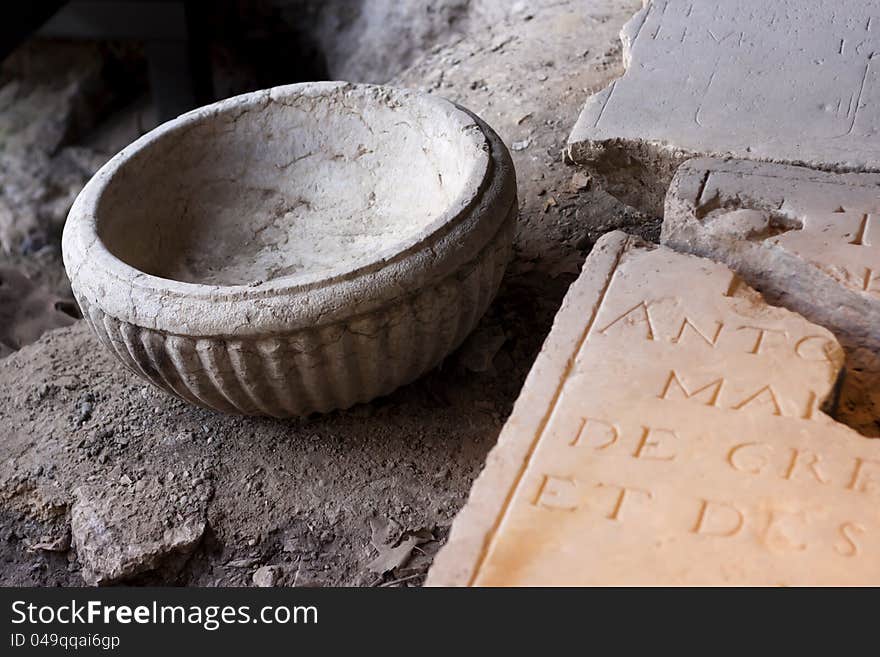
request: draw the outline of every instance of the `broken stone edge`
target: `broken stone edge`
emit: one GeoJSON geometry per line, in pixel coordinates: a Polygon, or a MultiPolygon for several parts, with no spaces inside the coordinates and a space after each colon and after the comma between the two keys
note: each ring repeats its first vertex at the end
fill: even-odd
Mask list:
{"type": "MultiPolygon", "coordinates": [[[[767,171],[768,164],[749,160],[698,158],[686,162],[675,172],[665,202],[664,220],[661,231],[661,244],[677,251],[708,258],[724,264],[734,271],[750,286],[759,289],[768,302],[787,308],[832,331],[845,346],[880,351],[880,304],[866,295],[847,289],[822,270],[795,254],[758,241],[712,234],[702,228],[700,219],[702,190],[711,172],[760,175],[767,171]]],[[[785,165],[772,165],[775,176],[790,173],[801,179],[806,175],[818,183],[838,182],[861,186],[869,185],[877,179],[877,174],[838,174],[785,165]]],[[[756,198],[743,197],[736,200],[736,206],[730,209],[750,209],[762,211],[779,211],[756,198]]],[[[735,199],[717,199],[723,205],[735,199]]]]}
{"type": "Polygon", "coordinates": [[[393,255],[383,254],[366,266],[315,281],[271,282],[256,288],[245,286],[207,286],[166,280],[139,272],[112,256],[97,236],[96,207],[110,177],[127,159],[169,131],[182,129],[212,114],[243,111],[252,105],[284,101],[302,94],[323,94],[351,86],[347,82],[293,84],[232,98],[185,114],[141,138],[112,159],[90,182],[74,204],[63,235],[63,254],[72,288],[84,316],[103,344],[136,374],[188,402],[228,413],[288,417],[349,407],[389,393],[433,368],[467,336],[491,303],[510,259],[518,209],[515,174],[509,152],[495,132],[471,112],[446,100],[403,90],[389,90],[397,101],[428,103],[482,146],[480,158],[462,196],[444,214],[393,255]],[[145,306],[159,308],[153,316],[138,311],[145,306]]]}
{"type": "Polygon", "coordinates": [[[833,165],[806,161],[752,157],[748,153],[708,149],[694,150],[674,145],[662,140],[612,136],[594,136],[593,128],[614,88],[627,74],[631,64],[633,43],[648,15],[652,0],[643,0],[643,6],[621,29],[620,35],[624,73],[602,90],[588,98],[573,128],[564,151],[565,161],[586,167],[608,193],[634,208],[658,217],[663,217],[665,197],[676,170],[688,159],[701,157],[725,159],[749,157],[752,161],[784,164],[824,170],[833,173],[853,173],[865,170],[863,165],[833,165]]]}
{"type": "Polygon", "coordinates": [[[592,139],[587,136],[591,131],[589,126],[595,123],[615,86],[626,74],[631,64],[633,43],[648,15],[651,0],[643,0],[643,7],[624,24],[619,35],[622,47],[623,75],[589,98],[581,112],[569,137],[565,150],[565,159],[573,164],[586,165],[609,193],[637,209],[662,217],[665,194],[674,173],[681,163],[698,154],[659,141],[621,138],[592,139]]]}
{"type": "Polygon", "coordinates": [[[565,372],[573,366],[575,355],[571,353],[571,344],[579,344],[584,330],[584,299],[590,300],[590,316],[596,315],[606,287],[622,256],[632,246],[643,242],[618,230],[604,236],[598,241],[589,256],[589,267],[585,264],[582,276],[565,297],[549,335],[528,375],[509,419],[502,430],[497,443],[488,455],[485,467],[474,483],[467,502],[454,521],[447,542],[435,559],[426,581],[426,586],[470,586],[476,577],[502,519],[504,508],[515,491],[515,484],[536,445],[535,438],[549,421],[555,401],[561,390],[560,381],[565,379],[565,372]],[[484,518],[492,518],[488,525],[484,518]],[[540,415],[533,410],[540,409],[540,415]]]}
{"type": "Polygon", "coordinates": [[[114,584],[159,568],[165,563],[176,558],[186,560],[199,544],[207,527],[205,518],[190,518],[180,525],[167,528],[160,538],[137,544],[130,544],[114,541],[110,534],[115,528],[106,526],[89,506],[76,502],[71,509],[72,543],[81,563],[83,580],[90,586],[104,586],[114,584]]]}
{"type": "MultiPolygon", "coordinates": [[[[428,574],[425,585],[442,587],[473,586],[490,551],[494,537],[502,531],[506,508],[516,493],[521,474],[528,469],[532,454],[539,444],[538,438],[549,423],[560,395],[578,355],[572,352],[572,345],[580,345],[591,329],[615,272],[626,254],[635,248],[652,249],[658,247],[619,230],[606,234],[597,242],[583,267],[581,275],[568,291],[547,338],[527,377],[513,410],[487,460],[484,468],[473,485],[466,503],[454,520],[447,542],[439,552],[428,574]]],[[[841,355],[834,375],[818,401],[823,410],[833,403],[842,372],[841,355]]],[[[758,299],[763,295],[750,290],[758,299]]]]}

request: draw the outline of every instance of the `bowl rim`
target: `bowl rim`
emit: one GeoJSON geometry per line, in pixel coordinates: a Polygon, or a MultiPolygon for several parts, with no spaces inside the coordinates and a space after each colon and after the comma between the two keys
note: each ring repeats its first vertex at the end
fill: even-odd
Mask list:
{"type": "MultiPolygon", "coordinates": [[[[510,212],[507,206],[504,212],[471,212],[479,204],[489,211],[492,199],[506,188],[505,179],[514,176],[509,154],[495,133],[473,113],[442,97],[380,85],[339,82],[308,82],[280,86],[239,95],[192,110],[153,129],[117,153],[88,182],[71,207],[62,236],[63,259],[74,291],[117,319],[164,332],[191,335],[245,335],[286,330],[357,315],[418,288],[455,270],[442,261],[452,254],[445,242],[455,232],[476,232],[486,233],[477,245],[482,248],[510,212]],[[179,281],[145,273],[113,254],[99,237],[97,210],[103,194],[117,172],[133,157],[166,136],[222,114],[244,112],[303,95],[319,96],[352,90],[390,96],[397,102],[428,104],[434,111],[431,116],[443,116],[468,135],[478,155],[458,195],[440,214],[403,239],[393,242],[366,261],[319,272],[304,271],[257,284],[216,285],[179,281]],[[473,215],[489,214],[494,220],[489,231],[481,230],[473,215]],[[277,307],[279,298],[292,307],[287,310],[277,307]]],[[[511,192],[515,200],[515,179],[511,192]]]]}

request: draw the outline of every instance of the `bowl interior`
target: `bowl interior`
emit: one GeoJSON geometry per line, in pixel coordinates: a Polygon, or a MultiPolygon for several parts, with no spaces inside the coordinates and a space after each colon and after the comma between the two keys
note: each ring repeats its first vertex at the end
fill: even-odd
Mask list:
{"type": "Polygon", "coordinates": [[[138,144],[111,175],[96,207],[98,237],[112,254],[138,270],[167,279],[213,285],[252,285],[289,276],[355,269],[415,238],[460,200],[483,155],[473,130],[464,129],[460,114],[447,105],[372,87],[330,86],[321,91],[227,105],[218,111],[192,114],[138,144]]]}

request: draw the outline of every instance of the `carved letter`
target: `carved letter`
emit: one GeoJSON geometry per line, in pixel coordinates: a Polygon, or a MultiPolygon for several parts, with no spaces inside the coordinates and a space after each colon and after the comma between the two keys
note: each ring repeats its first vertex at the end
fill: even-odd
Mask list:
{"type": "Polygon", "coordinates": [[[810,391],[806,399],[805,410],[802,416],[802,419],[809,420],[814,418],[814,413],[819,410],[819,399],[815,391],[810,391]]]}
{"type": "Polygon", "coordinates": [[[575,438],[571,441],[570,445],[577,447],[591,447],[597,450],[605,449],[615,443],[619,436],[618,429],[612,424],[605,421],[592,418],[582,418],[580,426],[575,438]]]}
{"type": "Polygon", "coordinates": [[[880,286],[874,284],[880,282],[880,275],[875,274],[874,269],[866,268],[865,272],[863,290],[866,292],[880,292],[880,286]]]}
{"type": "Polygon", "coordinates": [[[626,326],[633,326],[640,323],[644,323],[646,328],[646,339],[652,341],[655,339],[655,335],[647,303],[643,301],[615,319],[598,332],[604,335],[612,327],[618,323],[623,321],[626,326]]]}
{"type": "Polygon", "coordinates": [[[770,510],[769,514],[768,523],[763,538],[764,543],[769,547],[784,550],[804,551],[808,546],[797,539],[792,538],[789,532],[785,531],[785,527],[790,526],[789,520],[794,519],[799,519],[802,526],[805,521],[805,514],[802,512],[792,512],[777,510],[770,510]]]}
{"type": "Polygon", "coordinates": [[[855,464],[852,476],[847,488],[859,492],[880,492],[880,479],[871,476],[871,467],[877,468],[880,467],[880,462],[874,460],[855,457],[855,464]],[[867,470],[867,474],[863,476],[865,470],[867,470]]]}
{"type": "Polygon", "coordinates": [[[797,342],[795,348],[795,352],[801,359],[809,361],[826,361],[831,362],[830,354],[834,343],[828,338],[824,336],[806,336],[797,342]]]}
{"type": "Polygon", "coordinates": [[[874,215],[866,214],[861,217],[854,239],[848,244],[863,246],[870,246],[872,245],[868,235],[870,227],[872,227],[874,222],[874,215]]]}
{"type": "Polygon", "coordinates": [[[716,331],[711,339],[694,325],[689,318],[685,317],[678,333],[676,337],[672,339],[672,342],[677,344],[681,342],[684,336],[686,327],[690,327],[691,331],[701,338],[706,343],[711,347],[715,347],[724,325],[722,322],[716,320],[716,331]]]}
{"type": "Polygon", "coordinates": [[[659,441],[659,435],[665,435],[672,439],[678,439],[677,435],[674,431],[666,429],[655,429],[648,427],[643,427],[642,435],[638,444],[633,454],[633,458],[669,461],[674,460],[676,456],[675,452],[668,450],[662,453],[657,453],[661,451],[661,445],[659,441]]]}
{"type": "Polygon", "coordinates": [[[751,349],[746,353],[755,354],[760,354],[762,346],[763,347],[766,335],[772,333],[788,336],[786,332],[781,330],[750,326],[743,325],[737,328],[737,330],[744,330],[742,329],[757,331],[756,339],[751,349]]]}
{"type": "Polygon", "coordinates": [[[558,477],[544,474],[533,502],[534,506],[557,510],[573,511],[577,509],[576,497],[576,483],[574,479],[558,477]]]}
{"type": "Polygon", "coordinates": [[[606,487],[615,488],[619,490],[612,508],[610,512],[606,517],[610,520],[618,521],[622,513],[625,502],[630,499],[630,496],[638,494],[645,497],[650,500],[654,497],[651,491],[608,484],[599,483],[598,487],[606,487]]]}
{"type": "Polygon", "coordinates": [[[736,535],[741,529],[744,523],[744,516],[737,508],[730,504],[706,500],[702,499],[696,523],[692,529],[693,533],[697,534],[722,537],[728,537],[736,535]]]}
{"type": "Polygon", "coordinates": [[[769,459],[767,456],[757,456],[753,459],[748,459],[748,453],[744,454],[740,457],[740,451],[750,448],[754,448],[773,452],[771,446],[755,442],[748,442],[735,445],[729,452],[727,458],[729,464],[735,470],[755,474],[759,474],[768,463],[769,459]]]}
{"type": "Polygon", "coordinates": [[[844,542],[843,544],[839,543],[835,544],[835,550],[843,556],[848,557],[857,556],[860,552],[854,536],[855,533],[864,533],[864,527],[854,522],[845,522],[839,526],[839,532],[844,542]]]}
{"type": "Polygon", "coordinates": [[[807,451],[802,451],[797,448],[791,448],[791,458],[788,466],[782,477],[787,480],[791,480],[795,474],[799,463],[802,463],[809,468],[809,472],[816,481],[824,484],[829,482],[824,478],[817,465],[821,459],[817,454],[807,451]],[[800,460],[803,455],[803,461],[800,460]]]}
{"type": "Polygon", "coordinates": [[[692,392],[687,389],[677,375],[673,369],[670,374],[664,387],[659,397],[661,399],[669,399],[674,385],[685,399],[690,399],[708,390],[709,395],[704,405],[711,406],[716,406],[720,394],[724,383],[724,379],[720,378],[697,389],[692,392]]]}
{"type": "Polygon", "coordinates": [[[767,385],[748,397],[737,405],[731,407],[735,410],[740,410],[751,404],[759,404],[763,407],[769,404],[773,415],[782,415],[782,413],[777,397],[771,386],[767,385]]]}

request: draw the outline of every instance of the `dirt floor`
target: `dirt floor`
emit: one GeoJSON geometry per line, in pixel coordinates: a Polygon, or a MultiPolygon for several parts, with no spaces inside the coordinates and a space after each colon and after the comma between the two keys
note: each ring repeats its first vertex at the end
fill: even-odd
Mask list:
{"type": "MultiPolygon", "coordinates": [[[[518,173],[521,212],[515,255],[495,302],[468,342],[435,372],[385,398],[344,411],[293,421],[230,417],[189,406],[154,389],[130,374],[103,349],[82,322],[54,331],[0,361],[0,546],[0,585],[81,585],[83,581],[194,585],[249,585],[253,584],[419,586],[509,412],[565,292],[596,237],[618,227],[657,240],[660,222],[626,208],[593,186],[589,177],[563,163],[560,151],[585,99],[622,71],[618,31],[641,1],[602,0],[527,4],[498,25],[470,25],[468,33],[434,49],[393,80],[394,84],[431,91],[470,107],[496,129],[511,149],[518,173]]],[[[51,294],[57,285],[58,260],[38,264],[0,259],[0,266],[15,264],[41,274],[51,294]]]]}

